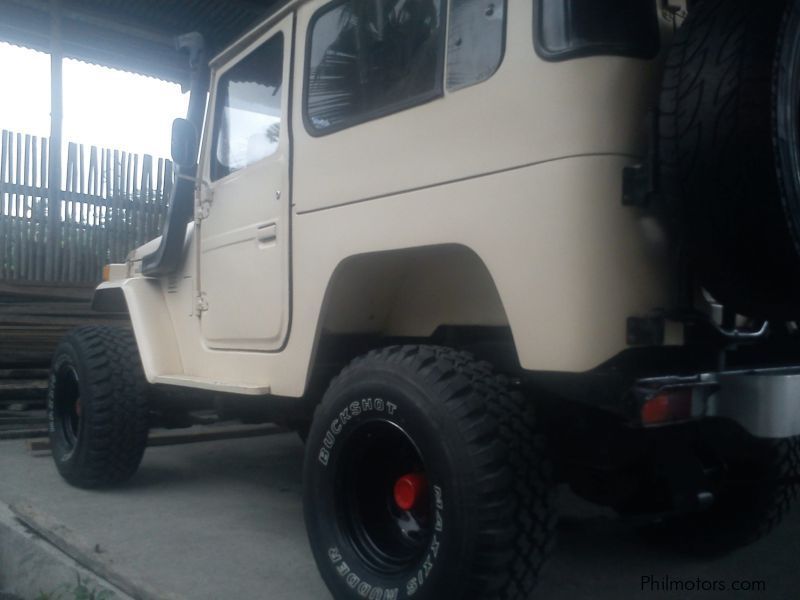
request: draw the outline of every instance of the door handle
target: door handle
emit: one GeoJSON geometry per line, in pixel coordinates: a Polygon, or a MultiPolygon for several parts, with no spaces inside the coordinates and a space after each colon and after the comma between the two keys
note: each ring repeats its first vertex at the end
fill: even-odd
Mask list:
{"type": "Polygon", "coordinates": [[[271,224],[263,225],[258,227],[256,234],[256,239],[259,245],[267,244],[276,240],[277,234],[277,225],[273,223],[271,224]]]}

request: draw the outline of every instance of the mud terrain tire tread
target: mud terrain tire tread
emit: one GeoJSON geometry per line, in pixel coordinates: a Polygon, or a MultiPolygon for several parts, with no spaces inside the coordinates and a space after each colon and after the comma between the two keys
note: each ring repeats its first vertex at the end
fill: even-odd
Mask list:
{"type": "MultiPolygon", "coordinates": [[[[333,380],[316,413],[323,412],[336,397],[329,392],[339,387],[341,381],[363,369],[390,368],[402,372],[411,379],[434,388],[467,441],[469,464],[477,467],[479,517],[475,523],[477,550],[470,563],[462,565],[461,571],[469,581],[464,588],[470,591],[470,600],[523,600],[528,598],[536,584],[539,571],[551,552],[554,542],[556,519],[554,504],[551,466],[546,456],[544,438],[538,430],[531,405],[521,395],[509,390],[509,381],[494,373],[489,363],[478,361],[469,353],[444,347],[419,345],[389,347],[373,351],[356,359],[333,380]]],[[[313,424],[310,439],[318,439],[313,424]]]]}
{"type": "MultiPolygon", "coordinates": [[[[52,428],[50,437],[57,466],[62,476],[73,485],[86,488],[106,487],[126,481],[137,471],[147,443],[149,424],[149,402],[147,386],[136,342],[132,332],[126,328],[107,326],[91,326],[78,328],[69,333],[56,350],[54,366],[65,353],[69,356],[68,360],[84,363],[73,365],[81,377],[82,427],[73,453],[65,461],[62,446],[52,428]]],[[[48,395],[48,411],[52,420],[55,375],[51,373],[48,395]]]]}
{"type": "Polygon", "coordinates": [[[729,473],[730,481],[714,505],[705,511],[668,519],[650,531],[650,535],[685,553],[703,556],[721,555],[755,542],[768,534],[780,524],[800,495],[800,436],[776,440],[757,440],[752,447],[751,460],[733,467],[729,473]]]}

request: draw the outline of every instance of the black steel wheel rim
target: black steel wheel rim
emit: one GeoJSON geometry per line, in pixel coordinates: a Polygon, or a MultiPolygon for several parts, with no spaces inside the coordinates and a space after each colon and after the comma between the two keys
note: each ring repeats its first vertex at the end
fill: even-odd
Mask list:
{"type": "Polygon", "coordinates": [[[81,411],[79,378],[75,369],[69,365],[61,365],[55,373],[55,385],[53,403],[56,430],[69,449],[73,449],[77,443],[81,427],[81,411]]]}
{"type": "Polygon", "coordinates": [[[335,504],[337,524],[348,545],[369,568],[382,575],[397,574],[416,567],[422,559],[432,537],[433,502],[430,490],[425,490],[412,508],[406,510],[398,506],[394,490],[398,480],[412,473],[421,478],[428,478],[423,458],[417,446],[407,432],[396,424],[382,419],[375,419],[357,424],[345,439],[335,469],[335,504]]]}

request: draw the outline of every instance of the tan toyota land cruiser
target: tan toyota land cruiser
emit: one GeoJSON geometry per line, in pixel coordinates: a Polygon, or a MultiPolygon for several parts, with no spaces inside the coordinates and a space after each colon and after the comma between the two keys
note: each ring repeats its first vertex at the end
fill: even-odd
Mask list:
{"type": "Polygon", "coordinates": [[[790,0],[756,3],[743,0],[290,0],[208,64],[199,35],[180,38],[192,60],[193,86],[188,117],[175,122],[172,154],[178,170],[164,235],[133,251],[96,290],[96,310],[129,312],[133,331],[101,327],[77,329],[62,342],[54,357],[49,395],[50,427],[56,465],[66,481],[81,487],[111,486],[135,474],[151,425],[180,421],[175,415],[211,399],[229,413],[296,427],[306,439],[304,507],[308,533],[319,570],[335,599],[521,599],[529,597],[554,540],[554,485],[566,483],[581,496],[646,521],[653,538],[694,552],[721,553],[751,542],[775,526],[798,494],[800,452],[800,3],[790,0]]]}

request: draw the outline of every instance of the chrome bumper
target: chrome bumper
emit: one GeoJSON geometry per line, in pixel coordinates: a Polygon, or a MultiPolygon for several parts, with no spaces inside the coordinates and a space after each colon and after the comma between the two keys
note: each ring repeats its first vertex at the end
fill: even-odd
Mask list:
{"type": "Polygon", "coordinates": [[[784,438],[800,435],[800,367],[775,369],[754,369],[701,374],[689,377],[670,377],[639,380],[635,392],[643,404],[658,395],[682,391],[691,393],[691,401],[684,421],[706,418],[723,418],[732,420],[754,436],[762,438],[784,438]]]}

